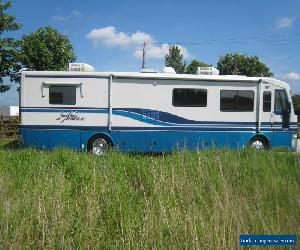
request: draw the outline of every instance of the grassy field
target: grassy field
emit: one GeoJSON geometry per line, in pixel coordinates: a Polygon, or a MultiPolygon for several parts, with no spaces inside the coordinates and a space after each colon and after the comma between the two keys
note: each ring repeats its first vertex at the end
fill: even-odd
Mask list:
{"type": "Polygon", "coordinates": [[[236,151],[222,150],[213,150],[198,152],[177,152],[166,155],[133,155],[111,152],[108,157],[100,158],[91,155],[65,150],[57,150],[50,152],[45,152],[28,149],[18,150],[7,149],[7,141],[1,140],[0,146],[0,248],[93,248],[133,249],[150,248],[171,249],[175,248],[198,249],[239,249],[239,234],[297,234],[299,240],[300,230],[300,155],[289,153],[258,152],[251,150],[236,151]]]}

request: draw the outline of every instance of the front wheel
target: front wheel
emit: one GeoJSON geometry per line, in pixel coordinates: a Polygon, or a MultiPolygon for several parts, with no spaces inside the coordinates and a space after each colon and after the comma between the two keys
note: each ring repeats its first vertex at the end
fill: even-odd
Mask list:
{"type": "Polygon", "coordinates": [[[249,143],[249,145],[252,149],[253,148],[257,150],[265,150],[269,148],[269,146],[267,142],[263,138],[259,137],[257,137],[253,138],[249,143]]]}
{"type": "Polygon", "coordinates": [[[107,155],[108,152],[111,147],[111,143],[110,140],[101,136],[96,136],[91,138],[88,144],[88,152],[92,153],[92,154],[100,156],[104,156],[107,155]]]}

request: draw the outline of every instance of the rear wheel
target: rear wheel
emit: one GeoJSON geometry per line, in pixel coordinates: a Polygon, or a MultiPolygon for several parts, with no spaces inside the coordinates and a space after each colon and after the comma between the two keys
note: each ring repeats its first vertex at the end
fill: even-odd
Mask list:
{"type": "Polygon", "coordinates": [[[265,150],[269,148],[268,142],[263,138],[261,137],[255,137],[249,142],[249,146],[252,148],[259,150],[265,150]]]}
{"type": "Polygon", "coordinates": [[[107,138],[103,136],[99,136],[99,135],[91,138],[88,144],[88,151],[94,155],[103,156],[107,155],[108,152],[111,147],[111,141],[107,138]]]}

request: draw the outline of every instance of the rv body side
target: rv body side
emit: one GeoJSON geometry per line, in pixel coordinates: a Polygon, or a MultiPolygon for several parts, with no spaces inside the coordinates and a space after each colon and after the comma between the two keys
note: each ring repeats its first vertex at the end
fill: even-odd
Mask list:
{"type": "Polygon", "coordinates": [[[165,152],[180,148],[198,149],[217,147],[243,148],[254,138],[258,136],[265,139],[270,147],[283,147],[294,150],[293,139],[297,130],[296,117],[292,106],[288,125],[283,124],[282,113],[275,112],[275,101],[276,91],[280,89],[286,91],[289,103],[291,100],[288,85],[274,79],[265,79],[241,77],[170,75],[166,74],[120,73],[90,73],[58,72],[23,72],[21,88],[21,133],[25,145],[47,149],[57,147],[67,147],[80,150],[87,150],[90,140],[97,135],[103,136],[110,141],[114,148],[124,151],[155,152],[165,152]],[[247,92],[253,100],[253,107],[251,111],[232,111],[221,110],[221,95],[227,91],[247,92]],[[206,96],[206,101],[196,106],[179,105],[174,102],[174,89],[181,90],[186,89],[203,91],[206,96]],[[72,90],[64,87],[73,87],[72,92],[75,96],[75,103],[69,100],[64,104],[59,92],[61,89],[72,90]],[[264,111],[264,91],[270,92],[271,98],[270,111],[264,111]]]}

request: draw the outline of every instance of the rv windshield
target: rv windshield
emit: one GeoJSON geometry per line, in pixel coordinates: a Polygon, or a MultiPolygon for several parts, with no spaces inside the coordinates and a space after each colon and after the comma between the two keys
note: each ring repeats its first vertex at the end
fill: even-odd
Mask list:
{"type": "Polygon", "coordinates": [[[275,113],[281,114],[285,112],[289,111],[289,106],[287,97],[286,92],[285,90],[275,90],[275,107],[274,109],[275,113]]]}

